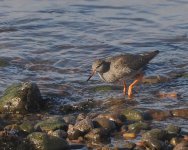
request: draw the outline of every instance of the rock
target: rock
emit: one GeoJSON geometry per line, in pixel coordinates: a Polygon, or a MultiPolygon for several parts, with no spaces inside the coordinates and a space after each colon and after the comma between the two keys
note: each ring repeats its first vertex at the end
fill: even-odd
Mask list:
{"type": "Polygon", "coordinates": [[[74,129],[74,126],[70,124],[68,127],[68,132],[67,130],[68,136],[68,138],[71,140],[76,140],[80,137],[84,135],[84,133],[77,129],[74,129]]]}
{"type": "Polygon", "coordinates": [[[123,110],[123,115],[125,116],[127,120],[138,121],[144,120],[144,115],[141,111],[128,108],[128,110],[127,108],[124,112],[123,110]]]}
{"type": "Polygon", "coordinates": [[[126,140],[131,139],[135,139],[136,138],[136,134],[134,133],[126,132],[122,134],[124,135],[123,136],[126,140]]]}
{"type": "Polygon", "coordinates": [[[76,119],[76,122],[78,122],[86,118],[88,116],[86,114],[82,113],[78,114],[78,115],[76,119]]]}
{"type": "Polygon", "coordinates": [[[138,133],[142,130],[149,130],[150,128],[148,124],[143,122],[136,122],[136,123],[128,125],[128,131],[131,132],[138,133]]]}
{"type": "Polygon", "coordinates": [[[146,147],[152,150],[165,150],[167,146],[166,147],[165,143],[157,139],[151,138],[149,139],[148,139],[144,141],[145,147],[146,147]]]}
{"type": "Polygon", "coordinates": [[[104,143],[110,142],[110,137],[108,133],[104,128],[96,128],[92,130],[84,136],[85,139],[92,142],[93,143],[99,143],[106,142],[104,143]]]}
{"type": "Polygon", "coordinates": [[[33,126],[32,122],[27,122],[29,121],[25,122],[27,121],[23,122],[20,126],[19,124],[20,131],[21,130],[27,133],[30,133],[34,131],[34,124],[33,126]]]}
{"type": "Polygon", "coordinates": [[[126,120],[125,116],[121,114],[113,113],[109,114],[101,114],[96,117],[99,118],[105,118],[114,122],[116,122],[114,123],[118,126],[122,126],[126,120]]]}
{"type": "Polygon", "coordinates": [[[151,84],[160,83],[166,82],[170,80],[168,77],[162,76],[150,76],[148,77],[144,77],[142,80],[143,83],[147,83],[151,84]]]}
{"type": "Polygon", "coordinates": [[[76,122],[75,126],[74,124],[74,129],[76,129],[84,133],[87,133],[94,128],[92,120],[88,118],[87,118],[85,119],[84,119],[80,121],[76,122]]]}
{"type": "Polygon", "coordinates": [[[176,109],[171,111],[171,112],[174,117],[179,117],[188,118],[188,109],[184,108],[186,109],[176,109]]]}
{"type": "Polygon", "coordinates": [[[59,129],[54,131],[49,131],[48,134],[56,137],[66,139],[68,136],[67,132],[66,132],[63,130],[59,129]]]}
{"type": "Polygon", "coordinates": [[[14,113],[16,112],[21,113],[32,112],[36,112],[40,110],[43,102],[42,99],[40,92],[37,85],[34,83],[26,82],[24,83],[20,83],[14,84],[8,87],[5,91],[1,99],[0,100],[0,113],[14,113]]]}
{"type": "Polygon", "coordinates": [[[105,118],[95,118],[93,121],[93,123],[96,128],[100,128],[101,127],[107,130],[107,131],[111,131],[116,129],[115,123],[112,121],[105,118]]]}
{"type": "Polygon", "coordinates": [[[35,126],[35,129],[38,130],[45,131],[47,132],[51,130],[53,131],[59,129],[61,129],[67,131],[68,127],[68,126],[65,122],[63,118],[59,116],[53,116],[55,117],[50,117],[50,118],[43,121],[38,122],[35,126]]]}
{"type": "Polygon", "coordinates": [[[64,140],[64,139],[53,136],[48,135],[44,133],[38,132],[34,132],[30,134],[27,137],[27,138],[32,145],[35,150],[63,150],[61,149],[66,150],[70,150],[70,147],[66,140],[64,140]]]}
{"type": "Polygon", "coordinates": [[[170,140],[170,144],[174,146],[175,146],[180,143],[182,139],[178,137],[174,137],[170,140]]]}
{"type": "Polygon", "coordinates": [[[170,111],[156,110],[153,109],[146,112],[151,116],[152,119],[162,121],[160,120],[165,120],[167,118],[172,116],[170,112],[170,111]]]}
{"type": "Polygon", "coordinates": [[[182,142],[176,145],[173,150],[188,150],[188,142],[186,141],[182,141],[182,142]]]}
{"type": "Polygon", "coordinates": [[[169,124],[165,130],[167,131],[171,138],[177,136],[178,136],[179,132],[180,134],[181,128],[172,124],[170,124],[170,126],[169,124]]]}
{"type": "Polygon", "coordinates": [[[149,139],[153,139],[164,140],[165,139],[167,135],[167,131],[160,129],[153,129],[149,131],[144,133],[142,136],[142,140],[144,141],[149,139]]]}
{"type": "Polygon", "coordinates": [[[136,146],[136,144],[128,141],[125,141],[122,147],[120,148],[123,150],[131,150],[135,148],[136,146]]]}
{"type": "Polygon", "coordinates": [[[76,117],[73,115],[67,115],[69,116],[64,116],[63,118],[66,123],[69,124],[70,124],[74,125],[76,122],[76,117]]]}

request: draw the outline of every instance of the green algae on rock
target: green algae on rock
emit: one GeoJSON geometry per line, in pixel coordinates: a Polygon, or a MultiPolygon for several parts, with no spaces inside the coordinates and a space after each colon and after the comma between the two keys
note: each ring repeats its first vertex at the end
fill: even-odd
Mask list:
{"type": "Polygon", "coordinates": [[[149,130],[150,128],[148,124],[144,122],[138,122],[128,125],[128,131],[131,132],[139,133],[141,130],[149,130]]]}
{"type": "Polygon", "coordinates": [[[53,116],[55,117],[51,117],[43,121],[38,122],[35,126],[35,129],[38,130],[46,131],[47,132],[51,130],[53,131],[58,129],[62,129],[66,131],[68,127],[68,126],[65,122],[63,118],[59,116],[53,116]]]}
{"type": "Polygon", "coordinates": [[[6,89],[3,95],[0,100],[0,113],[21,113],[32,112],[36,112],[40,110],[42,105],[42,99],[38,86],[34,83],[29,82],[26,82],[22,83],[17,83],[13,84],[6,89]]]}
{"type": "Polygon", "coordinates": [[[139,110],[128,108],[127,109],[122,112],[122,113],[127,119],[128,120],[136,121],[140,121],[144,120],[144,114],[139,110]]]}
{"type": "Polygon", "coordinates": [[[48,135],[44,133],[38,132],[34,132],[30,134],[27,137],[27,138],[32,145],[35,150],[69,150],[70,148],[70,147],[67,141],[61,138],[60,138],[53,136],[48,135]]]}

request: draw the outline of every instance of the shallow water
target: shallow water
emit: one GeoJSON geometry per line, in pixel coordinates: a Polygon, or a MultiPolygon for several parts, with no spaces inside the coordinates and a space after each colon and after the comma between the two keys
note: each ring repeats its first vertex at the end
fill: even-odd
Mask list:
{"type": "MultiPolygon", "coordinates": [[[[129,0],[120,0],[116,1],[112,0],[104,1],[106,0],[68,0],[62,1],[58,0],[48,1],[26,1],[18,0],[12,1],[0,0],[0,44],[1,58],[4,58],[10,62],[9,67],[0,67],[0,74],[1,78],[0,85],[0,93],[2,93],[7,86],[15,82],[24,81],[32,81],[38,84],[43,96],[49,96],[56,97],[55,102],[64,104],[81,101],[88,99],[100,100],[112,97],[122,97],[122,91],[118,90],[99,92],[93,92],[86,89],[107,84],[100,81],[99,77],[95,76],[90,82],[86,82],[91,70],[91,64],[96,58],[100,58],[127,52],[133,53],[156,49],[160,50],[160,54],[150,62],[146,71],[146,75],[165,75],[172,71],[182,71],[187,72],[188,54],[187,46],[188,42],[187,32],[188,26],[188,14],[187,16],[188,2],[185,0],[160,0],[156,1],[144,0],[135,1],[129,0]]],[[[150,85],[141,85],[140,92],[134,96],[134,100],[138,101],[138,107],[143,108],[169,109],[184,108],[188,108],[188,77],[171,80],[166,83],[161,83],[150,85]],[[155,96],[155,91],[165,91],[170,92],[174,91],[182,96],[178,99],[160,99],[155,96]]]]}

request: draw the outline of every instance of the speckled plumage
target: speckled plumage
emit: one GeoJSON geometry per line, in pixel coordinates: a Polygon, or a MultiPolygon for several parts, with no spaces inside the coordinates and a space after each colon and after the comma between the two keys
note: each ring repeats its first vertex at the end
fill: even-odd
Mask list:
{"type": "Polygon", "coordinates": [[[115,82],[120,80],[123,79],[133,78],[138,74],[142,73],[142,70],[144,66],[148,64],[150,60],[156,56],[159,52],[160,51],[154,51],[150,52],[147,52],[139,54],[124,54],[116,56],[111,57],[109,58],[96,60],[93,64],[92,67],[92,69],[99,73],[100,78],[106,82],[115,82]]]}

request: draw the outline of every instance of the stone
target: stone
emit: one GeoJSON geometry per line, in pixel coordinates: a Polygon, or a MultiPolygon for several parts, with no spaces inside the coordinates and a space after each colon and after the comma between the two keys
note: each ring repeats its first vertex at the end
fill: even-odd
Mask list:
{"type": "Polygon", "coordinates": [[[30,133],[34,131],[34,124],[33,126],[32,122],[24,121],[26,122],[24,122],[20,125],[19,126],[20,130],[21,130],[27,133],[30,133]]]}
{"type": "Polygon", "coordinates": [[[144,122],[136,122],[136,123],[128,125],[128,131],[131,132],[138,133],[142,130],[149,130],[150,128],[148,124],[144,122]]]}
{"type": "Polygon", "coordinates": [[[36,112],[40,111],[41,107],[42,107],[43,101],[38,87],[35,83],[25,82],[23,83],[19,83],[13,84],[10,86],[5,90],[3,95],[0,100],[0,113],[21,113],[36,112]]]}
{"type": "Polygon", "coordinates": [[[188,118],[188,109],[186,108],[184,109],[179,109],[171,110],[171,112],[174,117],[177,117],[188,118]]]}
{"type": "Polygon", "coordinates": [[[126,117],[127,120],[138,121],[144,120],[144,114],[140,111],[135,109],[127,108],[128,109],[124,110],[122,114],[126,117]]]}
{"type": "Polygon", "coordinates": [[[84,119],[80,121],[76,122],[75,126],[74,124],[74,129],[76,129],[84,133],[87,133],[94,128],[92,120],[88,118],[87,118],[85,119],[84,119]]]}
{"type": "Polygon", "coordinates": [[[28,140],[31,144],[35,150],[70,150],[70,147],[67,141],[61,138],[60,138],[53,136],[47,135],[46,133],[38,132],[34,132],[30,134],[27,137],[28,140]]]}
{"type": "Polygon", "coordinates": [[[188,150],[188,141],[183,141],[181,142],[175,146],[173,150],[188,150]]]}
{"type": "Polygon", "coordinates": [[[104,128],[96,128],[94,129],[93,129],[88,133],[84,136],[85,139],[91,142],[96,143],[110,142],[110,137],[108,133],[104,128]]]}
{"type": "Polygon", "coordinates": [[[166,147],[165,143],[157,139],[151,138],[144,141],[145,148],[146,147],[152,150],[165,150],[167,146],[166,147]]]}
{"type": "Polygon", "coordinates": [[[63,118],[60,116],[54,116],[52,117],[51,117],[45,120],[39,122],[35,125],[35,129],[38,130],[44,131],[47,132],[51,130],[54,131],[58,129],[61,129],[67,131],[68,127],[68,126],[65,122],[63,118]]]}
{"type": "Polygon", "coordinates": [[[99,118],[105,118],[112,121],[118,126],[122,126],[126,120],[125,116],[121,114],[114,113],[111,113],[107,114],[101,114],[96,117],[99,118]]]}
{"type": "Polygon", "coordinates": [[[159,121],[164,120],[167,118],[172,116],[170,112],[170,111],[157,110],[153,109],[146,112],[151,116],[152,119],[157,120],[159,121]]]}
{"type": "Polygon", "coordinates": [[[65,139],[68,137],[67,131],[66,133],[64,130],[59,129],[54,131],[53,131],[49,133],[49,132],[47,133],[53,136],[65,139]]]}
{"type": "Polygon", "coordinates": [[[116,126],[114,122],[108,119],[104,118],[95,118],[93,121],[93,123],[96,128],[100,128],[101,127],[107,130],[108,131],[112,131],[116,129],[116,126]]]}
{"type": "Polygon", "coordinates": [[[164,140],[168,137],[166,137],[167,135],[167,131],[160,129],[153,129],[149,131],[148,131],[143,134],[142,135],[142,140],[144,141],[149,139],[153,139],[164,140]]]}

